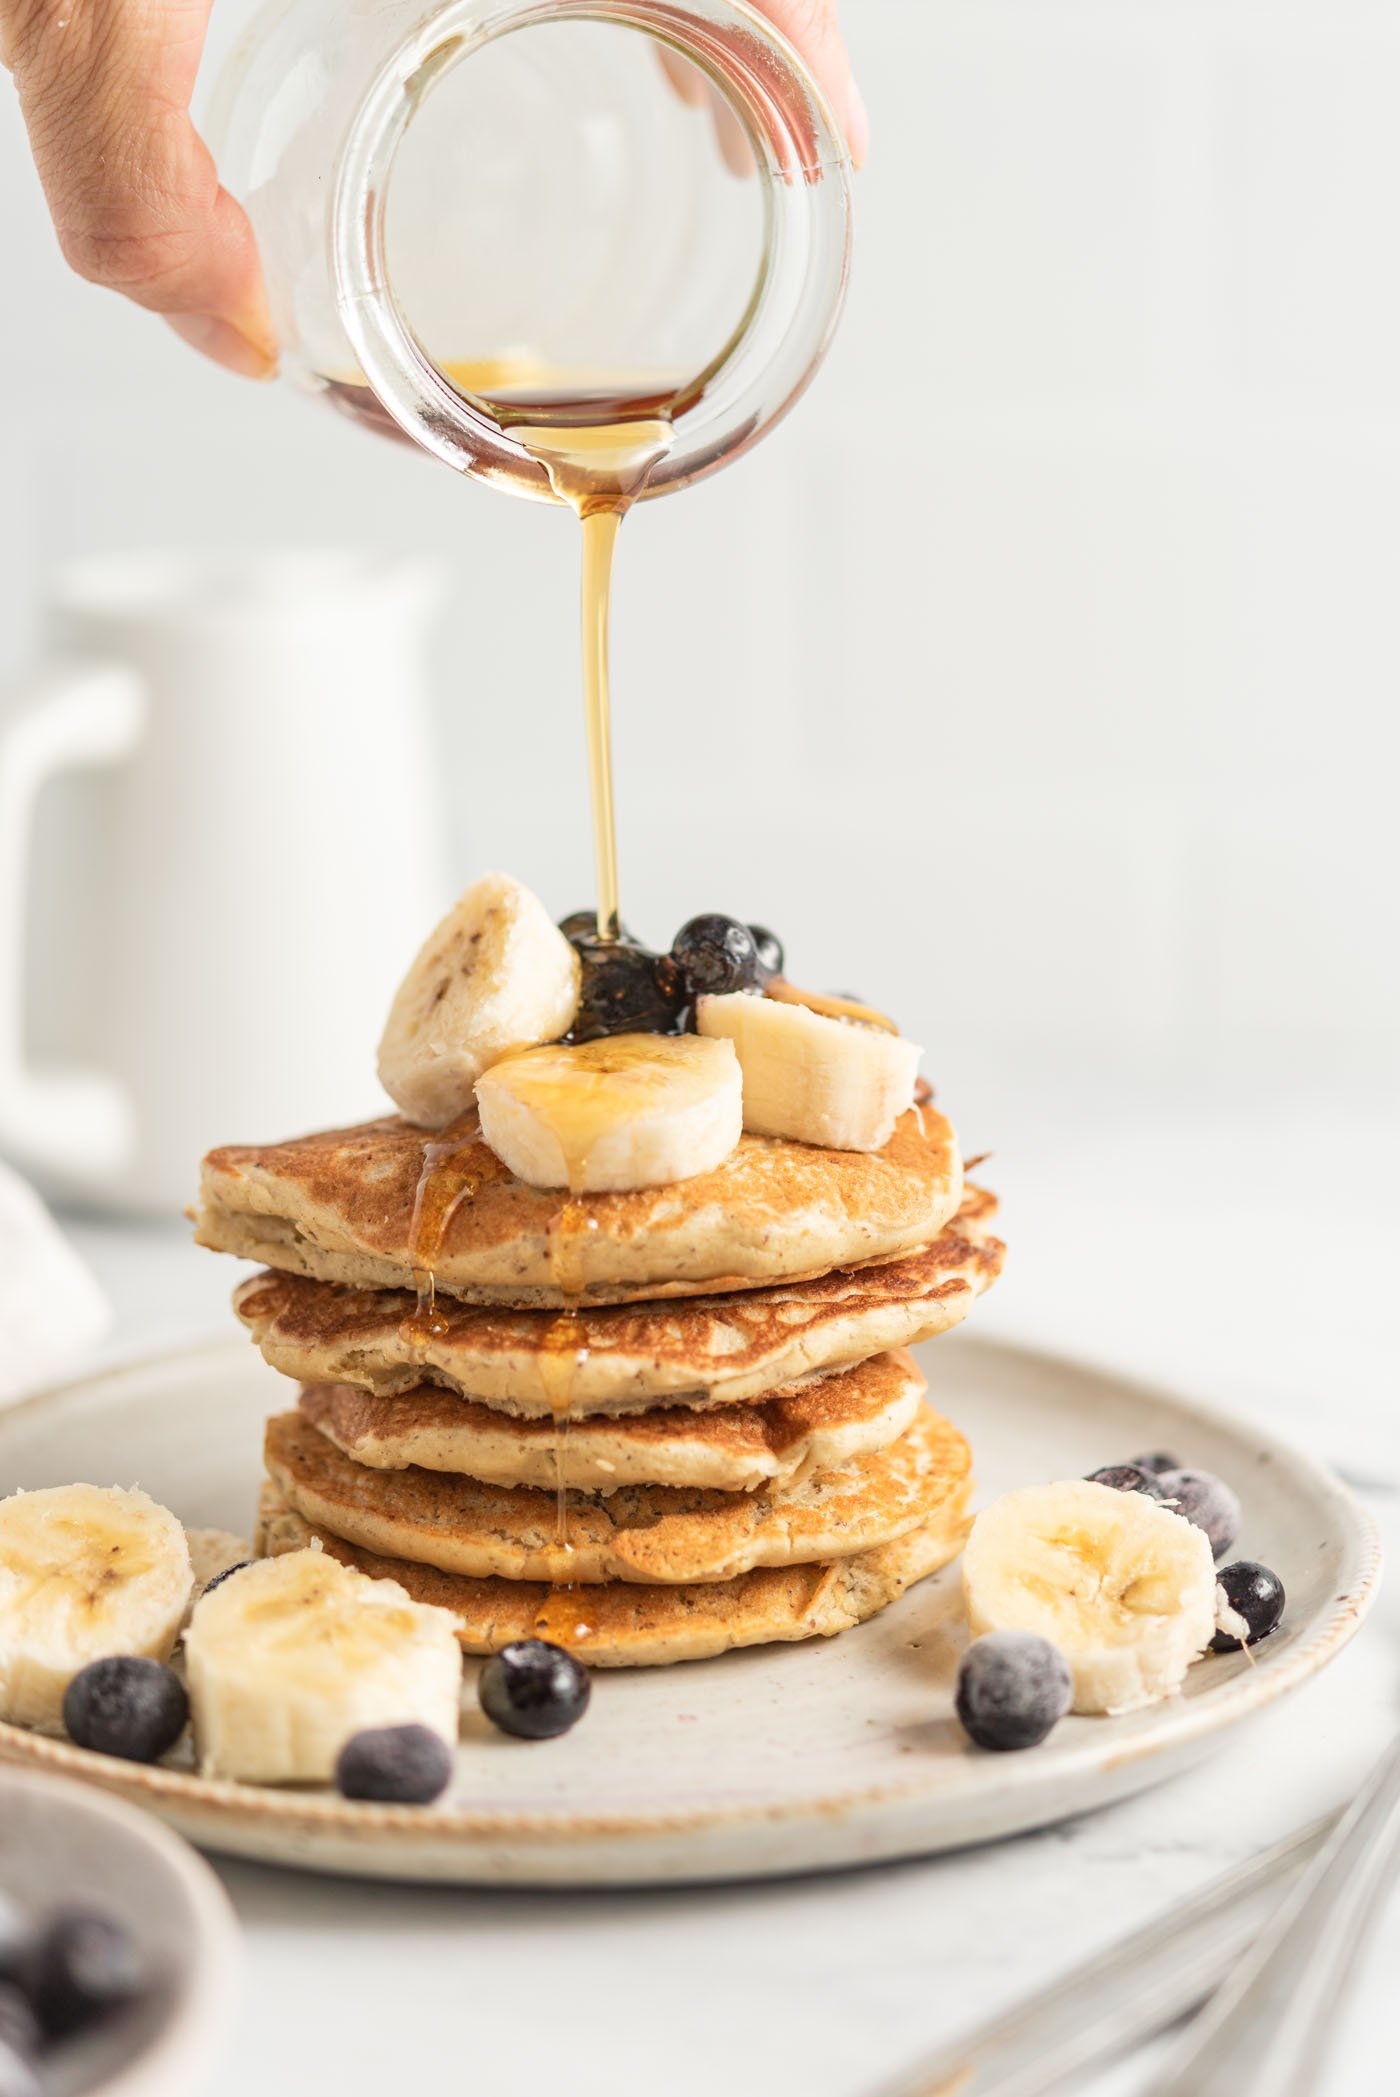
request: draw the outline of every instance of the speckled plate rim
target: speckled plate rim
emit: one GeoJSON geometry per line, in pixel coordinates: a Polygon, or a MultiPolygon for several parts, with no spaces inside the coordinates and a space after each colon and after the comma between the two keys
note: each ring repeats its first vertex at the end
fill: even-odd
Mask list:
{"type": "MultiPolygon", "coordinates": [[[[359,1865],[366,1873],[415,1878],[415,1855],[453,1845],[629,1845],[650,1838],[845,1821],[926,1800],[973,1804],[980,1788],[1025,1792],[1027,1807],[1047,1777],[1035,1757],[977,1759],[973,1777],[951,1783],[949,1764],[937,1760],[905,1781],[793,1795],[778,1801],[603,1813],[476,1811],[362,1805],[323,1795],[265,1789],[92,1755],[65,1742],[0,1723],[0,1760],[76,1777],[191,1828],[181,1809],[193,1811],[200,1825],[192,1838],[212,1848],[318,1869],[353,1870],[316,1854],[317,1838],[352,1837],[371,1846],[359,1865]],[[398,1862],[388,1875],[381,1856],[387,1843],[398,1862]]],[[[1105,1720],[1080,1745],[1057,1752],[1051,1784],[1065,1795],[1103,1778],[1103,1796],[1034,1811],[1001,1810],[989,1831],[969,1817],[966,1843],[1067,1817],[1113,1801],[1132,1786],[1107,1780],[1146,1762],[1161,1761],[1168,1775],[1210,1736],[1228,1730],[1296,1687],[1336,1657],[1358,1630],[1378,1592],[1383,1552],[1373,1517],[1326,1465],[1286,1439],[1211,1402],[1189,1398],[1176,1389],[1057,1352],[975,1335],[961,1335],[957,1345],[1023,1373],[1039,1370],[1097,1388],[1105,1402],[1122,1397],[1235,1438],[1272,1466],[1337,1524],[1344,1575],[1283,1651],[1261,1654],[1216,1688],[1162,1705],[1150,1727],[1112,1745],[1115,1720],[1105,1720]]],[[[222,1339],[117,1363],[45,1388],[0,1411],[0,1446],[8,1425],[100,1387],[244,1354],[238,1340],[222,1339]]],[[[908,1832],[892,1844],[875,1838],[867,1853],[872,1858],[911,1855],[957,1846],[942,1835],[920,1842],[908,1832]]],[[[461,1872],[431,1873],[473,1883],[470,1850],[461,1848],[461,1872]]],[[[848,1844],[849,1856],[820,1858],[805,1869],[863,1859],[858,1844],[848,1844]]],[[[763,1865],[756,1860],[749,1877],[805,1867],[801,1862],[763,1865]]],[[[668,1879],[685,1878],[684,1869],[671,1867],[668,1879]]],[[[700,1863],[694,1877],[714,1876],[700,1863]]]]}

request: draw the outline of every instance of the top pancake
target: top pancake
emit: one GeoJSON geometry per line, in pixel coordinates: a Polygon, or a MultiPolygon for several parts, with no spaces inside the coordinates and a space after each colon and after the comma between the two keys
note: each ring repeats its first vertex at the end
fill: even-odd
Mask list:
{"type": "Polygon", "coordinates": [[[440,1298],[432,1334],[414,1322],[415,1297],[408,1293],[342,1287],[266,1271],[239,1284],[234,1306],[272,1367],[304,1384],[350,1384],[386,1397],[431,1384],[511,1414],[542,1419],[560,1411],[561,1380],[570,1417],[625,1413],[660,1403],[704,1408],[749,1402],[783,1385],[898,1347],[920,1343],[958,1323],[999,1273],[1005,1248],[991,1232],[997,1204],[992,1194],[967,1184],[958,1212],[929,1245],[896,1260],[736,1294],[590,1309],[565,1325],[553,1312],[464,1305],[440,1298]]]}
{"type": "Polygon", "coordinates": [[[455,1193],[430,1262],[437,1287],[468,1302],[555,1307],[740,1290],[891,1259],[929,1243],[960,1204],[963,1167],[949,1122],[929,1106],[903,1115],[889,1144],[879,1153],[844,1152],[747,1135],[716,1170],[664,1187],[578,1198],[521,1184],[483,1143],[472,1115],[433,1137],[397,1116],[268,1146],[225,1146],[204,1160],[197,1242],[289,1272],[369,1288],[412,1288],[424,1245],[413,1229],[415,1201],[427,1148],[433,1147],[440,1187],[455,1193]]]}

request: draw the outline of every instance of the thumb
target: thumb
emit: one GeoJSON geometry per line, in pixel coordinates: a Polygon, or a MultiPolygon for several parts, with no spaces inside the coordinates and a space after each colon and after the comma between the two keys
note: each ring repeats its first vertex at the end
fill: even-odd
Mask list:
{"type": "Polygon", "coordinates": [[[186,341],[228,368],[257,378],[275,371],[276,349],[253,233],[241,206],[220,186],[212,157],[189,120],[189,103],[207,25],[210,0],[0,0],[0,55],[13,70],[35,160],[63,253],[77,273],[165,316],[186,341]]]}

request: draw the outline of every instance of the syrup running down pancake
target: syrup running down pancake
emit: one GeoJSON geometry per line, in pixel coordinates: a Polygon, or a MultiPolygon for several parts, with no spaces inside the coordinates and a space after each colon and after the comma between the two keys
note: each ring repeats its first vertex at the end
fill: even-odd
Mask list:
{"type": "MultiPolygon", "coordinates": [[[[878,1153],[831,1151],[782,1139],[745,1136],[719,1168],[678,1183],[626,1193],[571,1197],[518,1182],[482,1141],[473,1116],[466,1119],[452,1171],[461,1191],[445,1221],[432,1266],[436,1289],[467,1301],[561,1308],[749,1288],[899,1257],[930,1243],[960,1206],[963,1167],[949,1122],[929,1107],[902,1116],[889,1143],[878,1153]],[[560,1286],[556,1254],[559,1220],[568,1209],[577,1214],[568,1287],[560,1286]]],[[[289,1272],[369,1288],[407,1289],[415,1284],[414,1213],[426,1135],[397,1116],[269,1146],[225,1146],[205,1159],[197,1242],[289,1272]]],[[[439,1155],[456,1133],[449,1128],[430,1139],[439,1155]]]]}

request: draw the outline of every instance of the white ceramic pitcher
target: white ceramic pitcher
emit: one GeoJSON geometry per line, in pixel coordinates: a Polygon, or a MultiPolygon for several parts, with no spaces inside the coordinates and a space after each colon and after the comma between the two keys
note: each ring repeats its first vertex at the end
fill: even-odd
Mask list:
{"type": "Polygon", "coordinates": [[[177,1211],[193,1194],[201,1152],[218,1141],[268,1141],[386,1109],[374,1077],[375,1044],[397,979],[446,903],[441,806],[430,741],[423,646],[438,579],[426,567],[346,552],[275,551],[245,556],[152,553],[84,560],[61,575],[52,606],[53,659],[0,710],[0,1148],[53,1191],[127,1211],[177,1211]],[[104,777],[85,794],[40,792],[59,773],[97,766],[104,777]],[[62,1049],[64,1066],[28,1055],[35,1029],[62,1049]]]}

